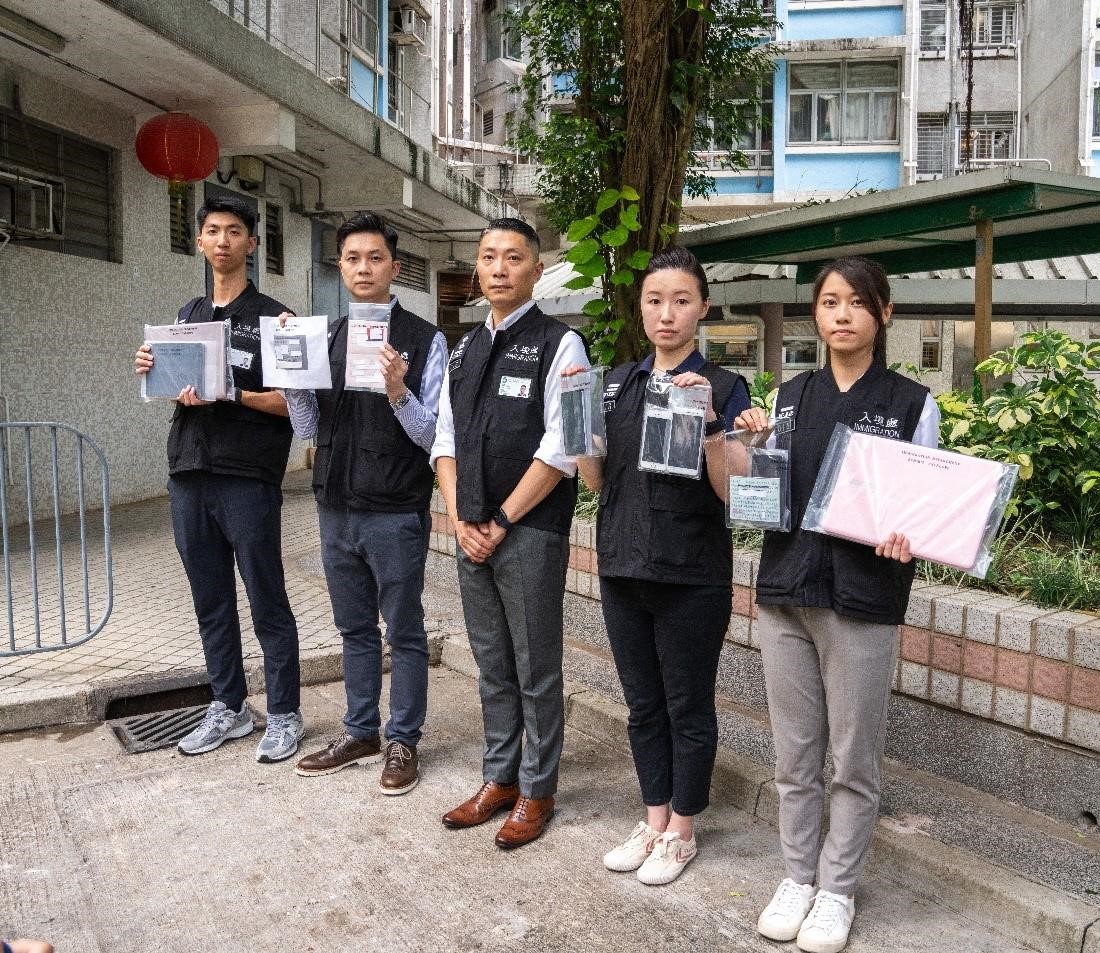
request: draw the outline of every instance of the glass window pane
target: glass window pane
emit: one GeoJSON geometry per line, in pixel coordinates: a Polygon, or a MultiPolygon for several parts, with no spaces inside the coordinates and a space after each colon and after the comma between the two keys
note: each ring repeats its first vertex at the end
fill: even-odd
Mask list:
{"type": "Polygon", "coordinates": [[[845,124],[845,141],[867,141],[869,137],[869,114],[871,94],[849,92],[846,97],[845,124]]]}
{"type": "Polygon", "coordinates": [[[896,121],[897,99],[896,95],[892,93],[875,93],[873,100],[873,110],[871,120],[871,139],[877,141],[896,139],[896,121]]]}
{"type": "Polygon", "coordinates": [[[921,370],[938,370],[940,367],[940,342],[936,341],[926,341],[922,343],[921,362],[921,370]]]}
{"type": "Polygon", "coordinates": [[[840,93],[822,93],[818,95],[817,108],[817,141],[839,141],[840,135],[839,125],[840,119],[840,93]]]}
{"type": "Polygon", "coordinates": [[[783,366],[816,366],[818,354],[818,344],[817,339],[811,340],[785,340],[783,346],[783,366]]]}
{"type": "Polygon", "coordinates": [[[790,66],[790,86],[791,90],[802,89],[839,89],[841,84],[841,63],[795,63],[790,66]]]}
{"type": "Polygon", "coordinates": [[[897,88],[899,67],[897,61],[851,61],[848,63],[847,83],[848,89],[878,87],[897,88]]]}
{"type": "Polygon", "coordinates": [[[792,94],[790,98],[789,133],[789,142],[810,142],[812,138],[811,128],[812,106],[812,95],[804,94],[792,94]]]}

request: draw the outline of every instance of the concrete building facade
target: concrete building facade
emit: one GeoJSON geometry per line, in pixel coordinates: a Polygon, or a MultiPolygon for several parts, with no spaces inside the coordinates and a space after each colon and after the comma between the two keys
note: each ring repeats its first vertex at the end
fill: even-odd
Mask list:
{"type": "MultiPolygon", "coordinates": [[[[205,289],[205,262],[194,251],[194,210],[206,196],[224,190],[241,196],[258,211],[260,244],[249,271],[258,288],[300,313],[338,315],[345,301],[335,263],[335,229],[345,217],[361,209],[377,209],[390,218],[400,232],[403,274],[397,290],[404,304],[432,321],[436,317],[437,272],[446,266],[450,229],[473,232],[509,207],[433,154],[431,15],[417,0],[275,0],[247,3],[236,0],[59,0],[53,4],[5,0],[0,10],[0,402],[3,420],[57,420],[83,431],[104,448],[111,472],[111,502],[126,502],[164,493],[169,404],[140,402],[131,362],[145,325],[172,322],[179,306],[205,289]],[[180,203],[137,162],[134,135],[145,120],[167,109],[182,109],[207,123],[218,137],[221,157],[214,175],[189,187],[180,203]]],[[[22,459],[10,445],[5,471],[13,488],[24,482],[22,459]]],[[[48,500],[48,466],[32,480],[39,501],[48,500]]],[[[64,507],[71,505],[72,470],[63,466],[64,507]]],[[[303,448],[294,449],[291,466],[302,466],[303,448]]]]}

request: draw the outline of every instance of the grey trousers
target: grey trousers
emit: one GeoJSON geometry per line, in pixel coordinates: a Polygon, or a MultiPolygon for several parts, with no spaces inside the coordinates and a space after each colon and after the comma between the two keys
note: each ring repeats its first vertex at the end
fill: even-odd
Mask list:
{"type": "Polygon", "coordinates": [[[551,797],[557,789],[558,767],[564,738],[563,649],[563,600],[569,549],[568,536],[521,525],[514,526],[486,563],[472,563],[459,548],[458,575],[468,638],[480,672],[479,686],[484,722],[483,779],[503,784],[519,783],[522,795],[537,798],[551,797]]]}
{"type": "Polygon", "coordinates": [[[768,705],[777,759],[775,777],[780,800],[779,817],[781,845],[788,876],[799,884],[815,884],[830,892],[853,895],[871,842],[878,814],[887,713],[898,648],[898,627],[843,618],[828,609],[760,606],[757,624],[766,681],[768,705]],[[827,746],[832,750],[834,764],[828,833],[822,845],[824,789],[823,769],[827,746]]]}

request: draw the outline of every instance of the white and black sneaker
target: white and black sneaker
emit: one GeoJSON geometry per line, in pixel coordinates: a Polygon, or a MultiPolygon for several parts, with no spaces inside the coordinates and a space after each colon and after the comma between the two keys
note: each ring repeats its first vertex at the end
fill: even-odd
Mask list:
{"type": "Polygon", "coordinates": [[[256,750],[256,760],[260,763],[274,763],[290,757],[298,750],[298,744],[304,733],[304,720],[300,712],[292,712],[287,714],[268,714],[265,732],[256,750]]]}
{"type": "Polygon", "coordinates": [[[178,749],[184,755],[197,755],[214,750],[227,740],[244,737],[254,730],[254,722],[247,703],[243,703],[240,712],[234,711],[219,701],[214,701],[208,708],[200,724],[176,744],[178,749]]]}

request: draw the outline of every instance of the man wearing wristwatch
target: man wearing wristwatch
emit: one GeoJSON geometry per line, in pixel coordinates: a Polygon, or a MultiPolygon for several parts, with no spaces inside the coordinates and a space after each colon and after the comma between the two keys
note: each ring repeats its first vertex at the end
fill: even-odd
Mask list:
{"type": "MultiPolygon", "coordinates": [[[[253,732],[253,718],[245,702],[247,692],[234,568],[236,563],[247,593],[256,635],[263,651],[267,706],[266,732],[256,751],[257,761],[268,763],[285,759],[295,752],[304,727],[299,709],[300,680],[298,632],[286,592],[281,555],[281,487],[293,436],[283,395],[263,386],[258,317],[286,311],[284,305],[260,293],[247,277],[247,258],[257,247],[255,212],[239,198],[209,198],[198,212],[197,247],[210,266],[213,280],[212,294],[191,300],[179,310],[176,323],[230,322],[230,360],[235,385],[224,400],[202,400],[191,386],[178,395],[168,440],[169,488],[174,537],[190,584],[214,700],[201,723],[177,745],[182,753],[195,756],[253,732]]],[[[141,345],[135,356],[135,372],[145,374],[154,364],[149,345],[141,345]]]]}
{"type": "Polygon", "coordinates": [[[419,779],[417,750],[427,707],[428,653],[422,598],[430,528],[430,501],[435,480],[427,459],[435,434],[440,391],[446,364],[446,342],[436,327],[403,308],[389,289],[399,272],[396,231],[377,215],[361,213],[336,231],[342,278],[352,301],[390,305],[389,340],[381,355],[386,394],[346,390],[347,316],[342,317],[329,331],[332,390],[286,390],[293,429],[301,438],[317,438],[312,482],[317,502],[323,565],[336,624],[341,633],[347,709],[342,732],[324,748],[301,759],[295,768],[300,776],[328,775],[351,765],[385,761],[378,784],[382,795],[401,795],[413,789],[419,779]],[[379,705],[382,682],[381,614],[391,652],[390,712],[382,745],[379,705]]]}
{"type": "Polygon", "coordinates": [[[562,663],[563,598],[569,550],[568,538],[576,499],[576,464],[564,454],[560,401],[561,370],[572,364],[589,366],[582,338],[564,324],[541,313],[531,296],[542,271],[537,233],[520,219],[499,219],[482,232],[476,266],[481,288],[492,308],[487,320],[460,340],[449,360],[432,457],[459,547],[458,572],[468,638],[478,666],[485,735],[482,788],[441,819],[448,828],[469,828],[486,822],[501,809],[512,811],[494,839],[501,848],[516,848],[539,837],[553,813],[564,730],[562,663]]]}

